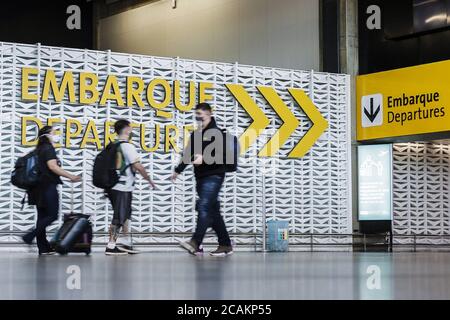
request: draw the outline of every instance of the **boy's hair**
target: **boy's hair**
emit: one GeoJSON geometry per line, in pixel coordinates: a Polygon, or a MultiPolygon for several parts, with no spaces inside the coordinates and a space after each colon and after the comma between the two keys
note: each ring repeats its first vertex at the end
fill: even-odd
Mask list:
{"type": "Polygon", "coordinates": [[[212,109],[209,103],[203,102],[204,103],[200,103],[196,105],[195,110],[200,110],[212,112],[212,109]]]}
{"type": "Polygon", "coordinates": [[[115,132],[119,135],[121,134],[123,129],[130,126],[130,122],[127,120],[122,119],[115,122],[114,127],[115,132]]]}

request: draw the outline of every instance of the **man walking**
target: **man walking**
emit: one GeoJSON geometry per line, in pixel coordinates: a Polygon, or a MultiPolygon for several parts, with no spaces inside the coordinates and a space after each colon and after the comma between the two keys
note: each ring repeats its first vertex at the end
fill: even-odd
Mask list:
{"type": "Polygon", "coordinates": [[[108,197],[113,208],[113,218],[110,226],[109,235],[109,240],[105,252],[106,255],[123,255],[135,253],[140,253],[133,246],[131,240],[129,239],[131,214],[132,208],[132,194],[135,184],[135,173],[139,172],[146,181],[155,189],[155,185],[140,162],[140,157],[135,147],[130,141],[132,130],[129,120],[118,120],[113,127],[119,138],[114,143],[118,143],[116,159],[116,168],[120,174],[120,178],[117,184],[108,191],[108,197]],[[123,232],[119,243],[117,245],[117,241],[121,232],[123,232]]]}
{"type": "Polygon", "coordinates": [[[203,252],[202,245],[203,239],[208,228],[210,227],[217,233],[219,245],[217,249],[209,254],[216,256],[224,256],[232,254],[233,250],[229,236],[223,218],[220,213],[220,203],[218,198],[220,190],[224,181],[226,170],[223,153],[225,151],[222,147],[222,153],[219,149],[225,144],[221,143],[223,137],[223,133],[218,127],[212,114],[211,106],[207,103],[200,103],[195,108],[195,114],[197,122],[201,123],[201,127],[192,133],[188,144],[183,153],[182,159],[172,176],[172,181],[175,181],[177,177],[186,167],[191,162],[194,166],[194,172],[196,180],[196,187],[198,198],[196,205],[196,209],[198,213],[198,218],[195,232],[189,241],[180,243],[180,245],[190,253],[195,255],[203,252]],[[211,147],[215,142],[215,148],[211,147]]]}

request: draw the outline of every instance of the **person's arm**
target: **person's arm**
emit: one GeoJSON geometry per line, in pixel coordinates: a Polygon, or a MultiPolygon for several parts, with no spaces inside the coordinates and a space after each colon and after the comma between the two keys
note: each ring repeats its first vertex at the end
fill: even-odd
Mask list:
{"type": "Polygon", "coordinates": [[[140,173],[143,178],[144,179],[149,182],[149,184],[153,187],[151,188],[156,188],[155,184],[154,183],[149,176],[146,170],[140,162],[137,162],[132,164],[132,168],[136,171],[140,173]]]}
{"type": "Polygon", "coordinates": [[[134,171],[136,171],[154,188],[156,187],[154,183],[150,178],[147,172],[143,166],[140,161],[140,157],[134,145],[130,143],[122,143],[121,146],[123,156],[124,156],[134,171]]]}
{"type": "Polygon", "coordinates": [[[79,176],[73,175],[61,168],[58,164],[56,159],[52,159],[47,161],[47,165],[50,170],[57,175],[65,177],[69,179],[73,182],[76,182],[81,181],[81,177],[79,176]]]}
{"type": "Polygon", "coordinates": [[[194,133],[192,133],[186,146],[182,152],[181,159],[179,163],[175,168],[173,173],[170,179],[174,182],[179,174],[180,174],[184,171],[188,164],[192,163],[193,143],[194,133]]]}

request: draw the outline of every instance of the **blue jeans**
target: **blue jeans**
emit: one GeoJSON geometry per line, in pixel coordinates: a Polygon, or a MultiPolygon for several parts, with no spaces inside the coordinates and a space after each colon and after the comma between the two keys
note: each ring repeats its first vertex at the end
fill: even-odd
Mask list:
{"type": "Polygon", "coordinates": [[[39,253],[44,253],[50,251],[51,247],[47,239],[46,228],[58,218],[59,204],[59,198],[56,184],[51,184],[43,188],[41,197],[43,202],[46,205],[44,206],[37,205],[37,212],[38,214],[37,219],[36,228],[31,231],[24,236],[24,239],[31,242],[35,237],[36,239],[39,253]]]}
{"type": "Polygon", "coordinates": [[[194,234],[192,238],[199,245],[201,244],[208,228],[211,228],[217,233],[219,245],[226,246],[230,246],[231,242],[223,219],[220,213],[220,202],[218,198],[220,190],[224,181],[224,177],[220,175],[212,175],[196,179],[198,180],[196,186],[198,197],[196,207],[198,214],[197,226],[194,234]]]}

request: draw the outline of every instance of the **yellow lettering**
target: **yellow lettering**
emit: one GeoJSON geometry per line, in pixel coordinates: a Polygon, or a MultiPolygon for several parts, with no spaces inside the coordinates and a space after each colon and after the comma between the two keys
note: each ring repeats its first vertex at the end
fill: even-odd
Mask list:
{"type": "Polygon", "coordinates": [[[98,150],[99,149],[101,148],[101,143],[99,138],[97,129],[94,121],[90,120],[87,125],[86,130],[83,136],[80,148],[85,148],[86,144],[89,143],[95,143],[98,150]],[[90,137],[89,133],[92,133],[92,137],[90,137]]]}
{"type": "Polygon", "coordinates": [[[79,73],[79,103],[84,104],[93,104],[97,102],[99,98],[99,92],[97,88],[98,82],[98,76],[93,73],[79,73]],[[86,94],[89,92],[90,93],[90,97],[86,94]],[[89,84],[87,80],[90,80],[89,84]]]}
{"type": "Polygon", "coordinates": [[[181,102],[180,87],[180,82],[177,80],[174,81],[173,95],[173,99],[175,107],[181,111],[185,112],[189,111],[194,107],[195,103],[195,83],[192,81],[189,82],[189,89],[188,98],[187,96],[188,104],[184,106],[181,102]]]}
{"type": "Polygon", "coordinates": [[[26,117],[22,117],[21,128],[21,144],[24,146],[32,146],[36,145],[38,140],[37,137],[33,140],[29,141],[26,140],[27,126],[28,122],[32,122],[36,125],[38,130],[42,128],[43,126],[42,122],[37,118],[32,116],[24,116],[26,117]]]}
{"type": "Polygon", "coordinates": [[[146,134],[146,127],[144,123],[141,124],[140,135],[140,143],[141,149],[145,151],[146,152],[152,152],[156,151],[159,147],[160,143],[160,125],[156,123],[154,130],[154,145],[152,146],[147,146],[145,142],[146,134]]]}
{"type": "MultiPolygon", "coordinates": [[[[60,135],[62,131],[56,128],[55,129],[55,124],[62,123],[62,119],[58,118],[48,118],[47,121],[47,125],[50,126],[54,127],[54,134],[56,135],[60,135]]],[[[62,144],[58,143],[54,145],[57,148],[62,146],[60,145],[62,144]]]]}
{"type": "Polygon", "coordinates": [[[114,126],[114,122],[112,121],[105,121],[104,126],[104,138],[105,136],[104,142],[104,146],[105,148],[108,144],[116,139],[117,135],[112,129],[114,126]]]}
{"type": "Polygon", "coordinates": [[[186,147],[189,141],[189,139],[192,131],[193,132],[195,129],[196,128],[192,125],[185,125],[183,128],[183,141],[184,147],[186,147]]]}
{"type": "Polygon", "coordinates": [[[104,88],[102,96],[100,100],[100,105],[106,105],[107,100],[115,100],[118,106],[124,106],[124,102],[122,96],[121,97],[119,86],[117,81],[117,77],[113,75],[109,75],[107,78],[104,88]],[[114,92],[111,92],[111,88],[112,90],[114,92]]]}
{"type": "Polygon", "coordinates": [[[208,101],[213,100],[213,96],[211,93],[207,93],[206,89],[213,89],[214,86],[213,83],[205,82],[200,82],[199,85],[199,95],[198,93],[199,99],[199,103],[205,102],[208,101]]]}
{"type": "Polygon", "coordinates": [[[81,122],[75,119],[68,118],[66,122],[66,129],[65,146],[66,148],[70,148],[72,139],[77,137],[81,134],[82,130],[82,126],[81,122]],[[75,125],[75,131],[71,132],[72,126],[73,125],[75,125]]]}
{"type": "Polygon", "coordinates": [[[22,68],[22,98],[23,100],[27,100],[38,101],[38,96],[39,95],[30,93],[29,90],[32,87],[37,87],[38,85],[38,81],[36,80],[30,80],[29,77],[31,75],[37,75],[39,72],[37,68],[22,68]]]}
{"type": "Polygon", "coordinates": [[[69,98],[70,103],[76,103],[75,92],[74,81],[72,72],[68,71],[64,72],[60,87],[58,87],[55,72],[54,70],[48,69],[45,74],[44,85],[42,95],[42,101],[48,101],[50,93],[50,89],[53,93],[53,95],[56,102],[61,102],[63,99],[66,91],[68,92],[69,98]]]}
{"type": "Polygon", "coordinates": [[[138,77],[127,77],[127,104],[130,108],[131,107],[133,106],[133,102],[136,101],[137,105],[143,109],[144,105],[142,98],[142,93],[144,90],[144,83],[142,79],[138,77]],[[138,84],[136,88],[135,89],[134,84],[138,84]]]}
{"type": "Polygon", "coordinates": [[[156,115],[167,118],[172,118],[172,114],[169,112],[161,110],[165,108],[170,105],[171,93],[171,89],[169,84],[166,80],[162,79],[153,79],[149,84],[147,88],[147,100],[150,106],[156,109],[156,115]],[[164,100],[160,101],[156,101],[154,94],[155,87],[159,85],[162,86],[164,90],[164,100]]]}
{"type": "Polygon", "coordinates": [[[174,150],[174,151],[178,153],[180,151],[176,144],[175,140],[178,138],[179,134],[179,129],[174,125],[166,125],[165,128],[165,152],[169,152],[170,151],[170,147],[171,145],[174,150]],[[173,131],[174,133],[172,136],[169,131],[173,131]]]}

